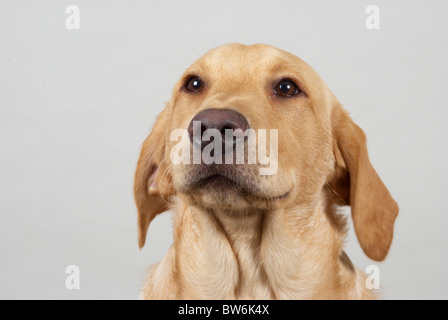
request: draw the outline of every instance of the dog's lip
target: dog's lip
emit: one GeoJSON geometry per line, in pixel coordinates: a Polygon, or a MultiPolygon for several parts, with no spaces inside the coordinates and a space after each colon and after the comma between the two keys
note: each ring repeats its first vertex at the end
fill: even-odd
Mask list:
{"type": "Polygon", "coordinates": [[[214,170],[204,175],[203,175],[193,182],[193,189],[202,187],[203,186],[209,183],[218,182],[224,183],[224,185],[227,181],[227,184],[232,186],[233,187],[239,187],[243,189],[247,189],[246,188],[243,183],[240,182],[235,179],[232,175],[223,173],[224,172],[219,172],[214,170]]]}
{"type": "Polygon", "coordinates": [[[292,190],[292,189],[290,190],[284,194],[283,195],[272,198],[274,200],[282,200],[288,197],[290,194],[292,190]]]}
{"type": "Polygon", "coordinates": [[[270,201],[283,200],[287,198],[288,198],[291,193],[293,189],[290,189],[290,190],[283,194],[279,196],[274,196],[270,197],[266,196],[258,196],[256,197],[262,200],[266,200],[272,202],[270,201]]]}
{"type": "Polygon", "coordinates": [[[223,171],[213,168],[213,169],[202,172],[199,177],[193,180],[190,180],[190,187],[192,190],[201,188],[210,184],[215,184],[216,187],[221,187],[236,188],[243,192],[248,196],[252,196],[261,200],[273,201],[286,199],[291,193],[294,187],[291,188],[286,192],[278,196],[269,196],[265,194],[263,196],[260,192],[252,183],[250,183],[243,178],[244,175],[239,175],[235,172],[231,172],[223,171]]]}
{"type": "Polygon", "coordinates": [[[221,181],[228,182],[236,186],[238,186],[237,182],[225,175],[217,173],[215,173],[202,178],[201,180],[200,178],[199,185],[200,185],[217,180],[221,181]]]}

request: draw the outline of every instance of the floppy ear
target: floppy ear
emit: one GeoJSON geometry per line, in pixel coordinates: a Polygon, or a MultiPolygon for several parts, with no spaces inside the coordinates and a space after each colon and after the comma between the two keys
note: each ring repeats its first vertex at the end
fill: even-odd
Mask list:
{"type": "Polygon", "coordinates": [[[174,194],[171,181],[171,176],[169,172],[169,164],[166,163],[165,154],[167,120],[168,108],[166,108],[158,117],[151,133],[143,144],[135,175],[134,188],[134,195],[138,211],[138,235],[139,247],[141,248],[145,245],[147,231],[150,223],[158,214],[168,210],[168,201],[170,196],[174,194]]]}
{"type": "Polygon", "coordinates": [[[334,109],[332,116],[332,129],[336,166],[334,176],[330,183],[342,200],[351,206],[352,217],[357,238],[366,255],[373,260],[380,261],[384,260],[389,250],[392,241],[394,222],[398,214],[398,206],[370,162],[368,156],[365,133],[352,120],[345,110],[338,106],[334,109]]]}

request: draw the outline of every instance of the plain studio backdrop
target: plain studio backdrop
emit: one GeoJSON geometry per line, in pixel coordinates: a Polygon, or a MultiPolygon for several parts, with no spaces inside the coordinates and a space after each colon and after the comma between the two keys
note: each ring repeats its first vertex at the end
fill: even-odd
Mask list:
{"type": "Polygon", "coordinates": [[[173,86],[185,69],[209,49],[228,43],[267,43],[293,53],[306,61],[319,73],[367,135],[371,161],[401,207],[393,244],[386,262],[376,264],[364,255],[351,228],[346,250],[356,266],[364,271],[370,265],[378,265],[383,296],[387,299],[448,299],[447,167],[448,93],[447,1],[359,1],[355,0],[263,1],[149,1],[145,0],[83,1],[25,1],[1,0],[0,7],[0,298],[53,299],[137,299],[146,268],[162,259],[172,242],[171,213],[160,215],[150,227],[146,247],[140,251],[137,245],[137,216],[132,193],[133,176],[141,145],[170,95],[173,86]],[[380,30],[366,29],[366,8],[373,4],[380,9],[380,30]],[[67,265],[80,267],[80,290],[66,289],[67,265]],[[66,7],[76,4],[80,11],[80,30],[68,30],[66,7]]]}

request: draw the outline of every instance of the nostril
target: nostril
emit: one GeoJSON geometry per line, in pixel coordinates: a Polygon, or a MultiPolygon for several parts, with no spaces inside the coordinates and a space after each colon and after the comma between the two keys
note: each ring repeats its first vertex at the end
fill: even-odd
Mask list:
{"type": "Polygon", "coordinates": [[[208,126],[203,122],[201,122],[201,132],[200,130],[201,137],[204,133],[208,128],[208,126]]]}
{"type": "MultiPolygon", "coordinates": [[[[205,130],[214,129],[219,131],[224,139],[227,135],[227,130],[231,130],[231,131],[235,138],[242,136],[245,131],[249,128],[248,122],[244,116],[236,111],[228,109],[207,109],[198,113],[189,124],[188,131],[192,142],[196,142],[199,137],[200,140],[205,130]],[[197,123],[194,122],[201,122],[197,123]]],[[[204,143],[200,144],[204,147],[204,143]]]]}
{"type": "Polygon", "coordinates": [[[190,123],[188,128],[187,130],[189,134],[190,138],[193,138],[194,134],[202,136],[203,134],[208,128],[207,124],[199,119],[194,118],[190,123]]]}
{"type": "Polygon", "coordinates": [[[226,124],[220,131],[223,136],[225,136],[226,132],[226,130],[235,130],[235,126],[229,125],[231,124],[226,124]]]}

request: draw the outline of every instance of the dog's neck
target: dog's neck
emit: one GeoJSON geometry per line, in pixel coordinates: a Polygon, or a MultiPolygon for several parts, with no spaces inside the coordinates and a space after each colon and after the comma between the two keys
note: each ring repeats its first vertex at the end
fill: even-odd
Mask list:
{"type": "Polygon", "coordinates": [[[338,298],[341,283],[347,283],[347,278],[354,278],[348,282],[354,284],[356,277],[356,271],[342,250],[345,233],[345,222],[334,213],[323,199],[298,207],[261,212],[256,210],[229,213],[223,210],[206,210],[197,206],[184,205],[180,202],[176,218],[175,244],[179,255],[178,263],[188,266],[178,276],[186,296],[193,296],[202,299],[232,299],[236,298],[251,299],[289,299],[321,297],[338,298]],[[198,244],[195,248],[190,247],[192,243],[198,244]]]}
{"type": "Polygon", "coordinates": [[[273,296],[275,294],[271,291],[268,278],[261,259],[261,254],[264,237],[263,238],[266,215],[270,213],[256,210],[246,210],[239,212],[233,212],[212,210],[211,215],[223,236],[226,238],[228,245],[231,249],[238,267],[238,281],[234,294],[239,298],[257,298],[273,296]]]}

